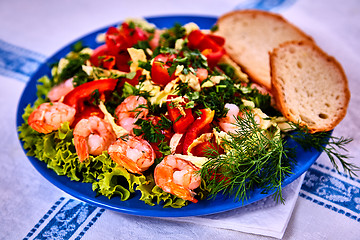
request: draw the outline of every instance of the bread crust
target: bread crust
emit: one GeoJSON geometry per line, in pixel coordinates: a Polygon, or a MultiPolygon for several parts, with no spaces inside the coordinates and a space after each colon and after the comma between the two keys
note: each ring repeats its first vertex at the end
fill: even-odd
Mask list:
{"type": "MultiPolygon", "coordinates": [[[[229,55],[249,76],[253,81],[265,87],[269,90],[271,90],[271,83],[269,61],[268,54],[276,47],[283,42],[290,40],[302,40],[313,41],[313,39],[297,27],[289,22],[279,14],[269,12],[260,10],[237,10],[225,14],[219,17],[217,24],[219,28],[217,34],[226,38],[225,49],[229,55]],[[242,46],[242,43],[238,42],[231,42],[231,35],[240,34],[236,30],[237,26],[240,30],[242,27],[237,25],[237,19],[241,18],[253,19],[261,17],[265,17],[267,21],[277,22],[281,26],[285,28],[290,32],[290,36],[294,33],[291,39],[284,39],[290,37],[288,36],[284,36],[282,41],[282,36],[272,36],[271,39],[275,38],[274,43],[267,42],[269,37],[265,31],[263,38],[259,44],[259,51],[263,46],[268,45],[265,49],[258,53],[265,56],[267,56],[265,60],[260,60],[260,62],[252,62],[242,58],[242,54],[247,50],[239,51],[240,47],[246,48],[246,46],[242,46]],[[229,27],[227,21],[234,21],[235,25],[229,27]],[[232,28],[231,33],[225,32],[226,28],[232,28]],[[259,68],[263,68],[265,70],[259,70],[259,68]],[[275,39],[279,37],[279,41],[275,39]]],[[[253,56],[255,60],[257,56],[253,56]]],[[[243,45],[246,45],[245,40],[243,45]]]]}
{"type": "MultiPolygon", "coordinates": [[[[318,46],[314,42],[306,41],[290,41],[282,44],[277,48],[274,49],[270,54],[270,66],[271,70],[272,92],[277,106],[279,110],[287,119],[293,122],[302,124],[307,126],[310,132],[312,133],[331,130],[340,123],[343,118],[345,117],[350,99],[350,92],[346,75],[341,65],[334,57],[330,56],[326,53],[318,46]],[[334,84],[343,89],[336,89],[337,93],[340,93],[341,102],[337,101],[336,96],[338,96],[335,92],[333,98],[331,98],[332,102],[338,104],[337,111],[331,113],[335,115],[334,117],[330,116],[329,121],[321,124],[306,121],[307,116],[304,114],[304,119],[291,112],[292,107],[289,103],[288,98],[298,97],[293,95],[287,97],[287,93],[283,83],[291,81],[291,76],[287,79],[280,79],[285,77],[279,74],[281,65],[284,64],[279,57],[280,52],[287,48],[293,46],[304,48],[309,47],[317,56],[321,56],[322,59],[315,59],[327,63],[328,65],[323,67],[328,71],[332,71],[332,76],[339,76],[330,79],[334,81],[327,84],[334,84]]],[[[317,89],[313,89],[313,95],[322,90],[329,89],[331,85],[321,84],[316,84],[317,89]]],[[[312,81],[320,81],[315,74],[306,77],[309,82],[304,82],[304,85],[308,84],[312,81]]],[[[309,99],[314,101],[318,95],[313,98],[309,99]]],[[[312,103],[316,105],[317,101],[312,103]]],[[[322,97],[330,97],[328,96],[319,96],[322,97]]],[[[318,98],[319,102],[320,98],[318,98]]]]}

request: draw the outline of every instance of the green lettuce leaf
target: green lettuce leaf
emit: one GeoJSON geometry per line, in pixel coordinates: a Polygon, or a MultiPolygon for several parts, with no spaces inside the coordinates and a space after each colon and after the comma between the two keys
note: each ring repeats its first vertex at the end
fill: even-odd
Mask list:
{"type": "Polygon", "coordinates": [[[152,174],[146,175],[137,175],[130,173],[125,169],[114,162],[111,159],[106,151],[98,156],[90,156],[88,160],[80,162],[76,153],[75,147],[73,143],[73,131],[67,122],[63,123],[58,130],[48,134],[39,133],[34,130],[28,125],[27,120],[32,111],[40,104],[45,101],[44,98],[39,97],[32,108],[29,104],[25,109],[23,115],[24,123],[18,128],[20,140],[23,142],[24,149],[28,150],[27,155],[32,156],[46,163],[48,168],[53,170],[59,175],[64,175],[75,181],[87,182],[92,184],[92,189],[99,195],[103,195],[109,198],[118,196],[123,201],[127,200],[135,195],[135,191],[140,191],[141,195],[140,200],[151,206],[158,204],[168,207],[179,208],[187,205],[188,202],[173,195],[162,191],[162,189],[156,186],[152,174]]]}

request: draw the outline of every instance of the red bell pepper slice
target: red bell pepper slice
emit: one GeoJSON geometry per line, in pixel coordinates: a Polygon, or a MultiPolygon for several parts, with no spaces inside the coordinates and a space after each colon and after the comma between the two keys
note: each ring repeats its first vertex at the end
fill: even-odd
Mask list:
{"type": "Polygon", "coordinates": [[[218,62],[225,53],[225,51],[222,46],[224,45],[225,41],[222,37],[210,34],[206,34],[202,32],[199,30],[193,30],[188,36],[188,45],[190,49],[199,49],[202,53],[203,55],[207,57],[207,60],[210,68],[212,68],[217,65],[218,62]]]}
{"type": "Polygon", "coordinates": [[[193,110],[189,108],[185,108],[186,104],[188,101],[188,99],[183,98],[183,102],[179,103],[179,107],[183,108],[184,113],[181,112],[178,107],[174,106],[173,102],[170,100],[178,97],[180,96],[174,95],[170,95],[166,98],[168,99],[167,106],[167,108],[169,115],[170,120],[173,122],[173,130],[177,133],[185,133],[187,129],[194,121],[195,120],[192,111],[193,110]]]}
{"type": "Polygon", "coordinates": [[[106,44],[104,44],[94,49],[94,50],[90,58],[90,63],[97,67],[100,66],[100,62],[99,60],[101,56],[105,56],[108,55],[108,48],[106,44]]]}
{"type": "Polygon", "coordinates": [[[159,55],[155,57],[152,65],[151,72],[151,77],[153,82],[157,84],[165,86],[165,85],[171,81],[176,78],[175,74],[169,75],[168,69],[169,69],[173,60],[176,56],[174,54],[170,55],[163,54],[159,54],[159,55]]]}
{"type": "Polygon", "coordinates": [[[148,34],[138,27],[131,28],[128,23],[123,23],[121,29],[114,27],[109,27],[105,35],[105,44],[95,49],[89,61],[95,66],[102,66],[108,69],[110,69],[115,66],[118,70],[127,72],[130,70],[128,62],[130,61],[130,57],[127,51],[128,48],[132,47],[140,41],[148,40],[148,34]],[[111,56],[115,58],[115,63],[111,62],[111,64],[101,60],[101,56],[107,58],[107,56],[111,56]]]}
{"type": "Polygon", "coordinates": [[[225,43],[225,38],[222,37],[217,35],[211,34],[206,35],[215,42],[216,42],[218,46],[223,46],[225,43]]]}
{"type": "Polygon", "coordinates": [[[212,140],[201,143],[197,145],[191,149],[191,153],[195,156],[202,157],[208,157],[210,153],[211,158],[212,157],[214,157],[218,155],[218,154],[222,154],[224,152],[222,148],[216,143],[214,139],[212,140]],[[209,151],[209,150],[215,150],[210,152],[209,151]]]}
{"type": "Polygon", "coordinates": [[[109,55],[105,55],[101,57],[99,57],[100,65],[102,67],[109,70],[114,68],[116,62],[116,58],[113,56],[109,55]]]}
{"type": "Polygon", "coordinates": [[[188,154],[187,151],[189,147],[196,138],[207,128],[213,120],[215,112],[215,111],[208,108],[204,109],[201,109],[201,116],[194,121],[188,129],[186,133],[185,138],[183,145],[183,154],[186,155],[188,154]]]}
{"type": "Polygon", "coordinates": [[[192,30],[188,36],[188,47],[191,49],[199,48],[200,42],[204,39],[205,35],[204,33],[199,30],[192,30]]]}
{"type": "Polygon", "coordinates": [[[124,24],[123,22],[120,29],[119,29],[115,27],[110,27],[106,33],[105,38],[106,36],[106,44],[108,47],[109,51],[113,54],[117,54],[121,51],[126,51],[128,47],[129,48],[133,46],[139,42],[137,41],[143,41],[148,39],[147,35],[141,28],[137,27],[131,28],[128,23],[124,22],[124,24]]]}
{"type": "Polygon", "coordinates": [[[84,105],[82,105],[85,100],[90,99],[92,93],[96,90],[98,90],[100,94],[104,93],[106,91],[113,91],[117,85],[118,80],[116,79],[109,79],[111,78],[107,79],[97,80],[85,83],[75,88],[66,95],[65,95],[63,103],[73,107],[77,109],[77,110],[84,105]]]}
{"type": "Polygon", "coordinates": [[[115,65],[117,69],[121,71],[128,72],[130,71],[129,60],[130,62],[130,56],[127,51],[121,51],[117,53],[115,52],[117,51],[110,51],[108,45],[104,44],[96,48],[90,58],[90,60],[91,64],[97,67],[103,67],[108,69],[112,69],[111,67],[106,64],[110,64],[103,60],[110,57],[114,57],[115,62],[111,62],[111,65],[114,69],[115,65]]]}

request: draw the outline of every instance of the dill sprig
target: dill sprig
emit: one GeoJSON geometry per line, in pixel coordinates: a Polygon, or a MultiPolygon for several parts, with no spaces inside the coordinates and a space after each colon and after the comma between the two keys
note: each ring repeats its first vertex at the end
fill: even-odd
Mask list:
{"type": "Polygon", "coordinates": [[[249,198],[252,190],[256,188],[262,189],[262,193],[274,192],[273,195],[276,201],[284,201],[282,194],[282,183],[286,176],[290,175],[292,170],[292,159],[288,155],[289,149],[286,148],[283,140],[280,135],[280,131],[275,127],[271,127],[267,130],[261,129],[255,121],[253,113],[245,111],[243,119],[238,118],[235,124],[239,129],[234,133],[230,133],[228,137],[222,139],[222,147],[226,149],[225,153],[213,158],[206,162],[200,171],[202,177],[206,183],[206,188],[209,189],[210,198],[214,197],[219,193],[226,195],[232,195],[237,200],[245,201],[249,198]]]}
{"type": "Polygon", "coordinates": [[[296,123],[289,123],[291,127],[294,131],[288,133],[287,135],[294,140],[304,148],[304,150],[309,150],[312,148],[318,151],[324,151],[327,155],[329,159],[336,171],[340,173],[340,170],[338,164],[339,162],[345,173],[351,177],[353,176],[357,176],[356,171],[360,171],[359,167],[346,161],[352,156],[347,155],[348,151],[345,146],[354,140],[351,138],[340,137],[332,136],[332,131],[324,132],[310,133],[307,126],[296,123]]]}

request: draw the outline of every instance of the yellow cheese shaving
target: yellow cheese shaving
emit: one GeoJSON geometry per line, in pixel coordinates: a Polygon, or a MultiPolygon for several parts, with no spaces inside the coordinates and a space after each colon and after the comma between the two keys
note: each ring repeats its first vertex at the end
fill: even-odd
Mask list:
{"type": "Polygon", "coordinates": [[[223,80],[226,78],[223,76],[213,76],[211,77],[210,77],[208,81],[204,82],[201,86],[202,87],[213,87],[215,85],[219,84],[221,80],[223,80]]]}
{"type": "Polygon", "coordinates": [[[195,91],[199,92],[201,90],[200,83],[198,77],[194,75],[194,74],[190,72],[190,73],[186,75],[182,74],[179,75],[180,80],[184,83],[186,83],[195,91]]]}
{"type": "Polygon", "coordinates": [[[132,61],[131,65],[130,66],[130,72],[134,72],[138,70],[139,68],[139,61],[145,62],[147,61],[145,52],[141,49],[129,48],[127,50],[129,54],[132,61]]]}
{"type": "Polygon", "coordinates": [[[179,110],[181,115],[186,116],[185,110],[184,109],[182,105],[181,104],[181,103],[185,103],[184,99],[183,98],[179,96],[180,97],[173,98],[170,100],[172,103],[173,107],[179,108],[177,109],[179,110]]]}
{"type": "Polygon", "coordinates": [[[108,112],[103,102],[101,100],[99,106],[99,107],[102,112],[103,112],[105,116],[105,120],[110,123],[117,137],[118,138],[125,135],[129,134],[129,132],[122,127],[116,124],[115,121],[114,117],[108,112]]]}
{"type": "Polygon", "coordinates": [[[187,36],[190,32],[194,30],[198,30],[199,28],[199,26],[193,22],[189,22],[191,23],[188,23],[183,26],[185,29],[186,34],[187,36]]]}
{"type": "Polygon", "coordinates": [[[188,155],[192,155],[191,150],[196,146],[204,142],[208,141],[212,138],[213,134],[214,133],[207,133],[203,134],[194,140],[188,148],[187,153],[188,155]]]}
{"type": "Polygon", "coordinates": [[[195,166],[199,168],[203,168],[202,167],[208,160],[208,158],[204,157],[199,157],[187,155],[178,154],[174,154],[174,156],[182,159],[192,163],[195,166]]]}
{"type": "Polygon", "coordinates": [[[152,97],[150,98],[150,102],[153,104],[159,104],[160,108],[165,102],[166,104],[168,95],[177,94],[177,92],[176,88],[178,84],[177,83],[179,79],[177,78],[173,80],[166,85],[163,90],[157,85],[153,85],[154,87],[153,91],[151,93],[152,97]]]}
{"type": "Polygon", "coordinates": [[[126,74],[128,73],[124,72],[114,69],[108,70],[101,68],[91,66],[83,65],[82,66],[82,70],[89,76],[93,77],[94,79],[111,78],[117,78],[126,74]]]}

